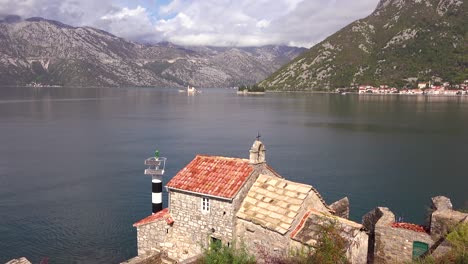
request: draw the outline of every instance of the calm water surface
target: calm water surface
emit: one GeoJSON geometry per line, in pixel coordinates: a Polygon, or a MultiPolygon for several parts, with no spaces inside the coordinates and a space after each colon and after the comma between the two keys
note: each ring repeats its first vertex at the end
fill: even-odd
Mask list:
{"type": "Polygon", "coordinates": [[[166,182],[190,161],[197,153],[229,156],[248,157],[248,151],[259,130],[267,149],[267,162],[287,179],[314,185],[329,203],[347,195],[351,200],[351,218],[359,222],[362,215],[379,205],[388,207],[407,221],[422,223],[431,196],[444,195],[451,197],[455,207],[468,206],[468,97],[371,96],[287,93],[258,96],[238,96],[231,90],[218,89],[206,90],[200,95],[190,97],[171,89],[125,89],[0,88],[0,263],[24,255],[36,264],[45,256],[52,263],[116,263],[136,255],[136,231],[131,225],[151,212],[151,179],[143,175],[143,161],[157,149],[167,158],[166,182]]]}

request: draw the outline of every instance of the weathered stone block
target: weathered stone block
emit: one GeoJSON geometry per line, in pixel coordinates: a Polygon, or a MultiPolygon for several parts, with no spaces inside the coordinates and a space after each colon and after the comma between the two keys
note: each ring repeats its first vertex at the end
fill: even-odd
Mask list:
{"type": "Polygon", "coordinates": [[[330,208],[335,211],[335,215],[339,216],[340,217],[348,219],[349,217],[349,205],[350,207],[349,199],[346,197],[343,198],[335,202],[330,205],[330,208]]]}
{"type": "Polygon", "coordinates": [[[453,208],[453,206],[450,199],[444,196],[437,196],[431,198],[432,202],[432,208],[435,210],[452,210],[453,208]]]}

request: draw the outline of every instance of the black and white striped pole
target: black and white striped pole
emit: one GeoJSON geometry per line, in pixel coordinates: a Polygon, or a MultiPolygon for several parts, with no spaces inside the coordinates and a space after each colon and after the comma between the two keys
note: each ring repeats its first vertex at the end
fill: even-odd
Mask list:
{"type": "Polygon", "coordinates": [[[145,165],[149,166],[145,171],[145,175],[152,175],[152,214],[157,213],[163,209],[162,202],[162,180],[164,172],[165,166],[166,158],[162,157],[159,157],[159,152],[157,149],[154,157],[149,158],[145,160],[145,165]]]}

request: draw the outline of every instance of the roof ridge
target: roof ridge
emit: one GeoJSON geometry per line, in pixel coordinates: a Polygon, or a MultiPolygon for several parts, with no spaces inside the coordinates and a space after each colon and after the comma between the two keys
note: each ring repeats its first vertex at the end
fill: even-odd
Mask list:
{"type": "Polygon", "coordinates": [[[196,154],[196,158],[199,157],[215,158],[226,159],[234,160],[249,161],[249,160],[245,158],[233,157],[228,157],[216,155],[202,154],[196,154]]]}

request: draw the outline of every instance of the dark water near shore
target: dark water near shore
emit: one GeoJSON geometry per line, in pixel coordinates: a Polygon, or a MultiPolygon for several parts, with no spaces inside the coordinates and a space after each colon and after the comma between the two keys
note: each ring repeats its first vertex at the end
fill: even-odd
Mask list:
{"type": "Polygon", "coordinates": [[[389,207],[407,221],[422,223],[431,196],[448,195],[456,207],[468,206],[468,97],[368,96],[294,93],[268,94],[261,96],[237,96],[232,90],[216,89],[191,97],[170,89],[117,89],[7,88],[0,88],[0,263],[24,255],[36,264],[45,256],[52,263],[116,263],[136,255],[136,233],[131,224],[151,213],[151,179],[143,175],[143,161],[157,149],[167,158],[166,182],[198,153],[230,156],[247,157],[249,149],[259,130],[266,146],[268,163],[287,179],[314,185],[329,203],[346,196],[350,198],[352,219],[359,221],[362,215],[378,205],[389,207]]]}

